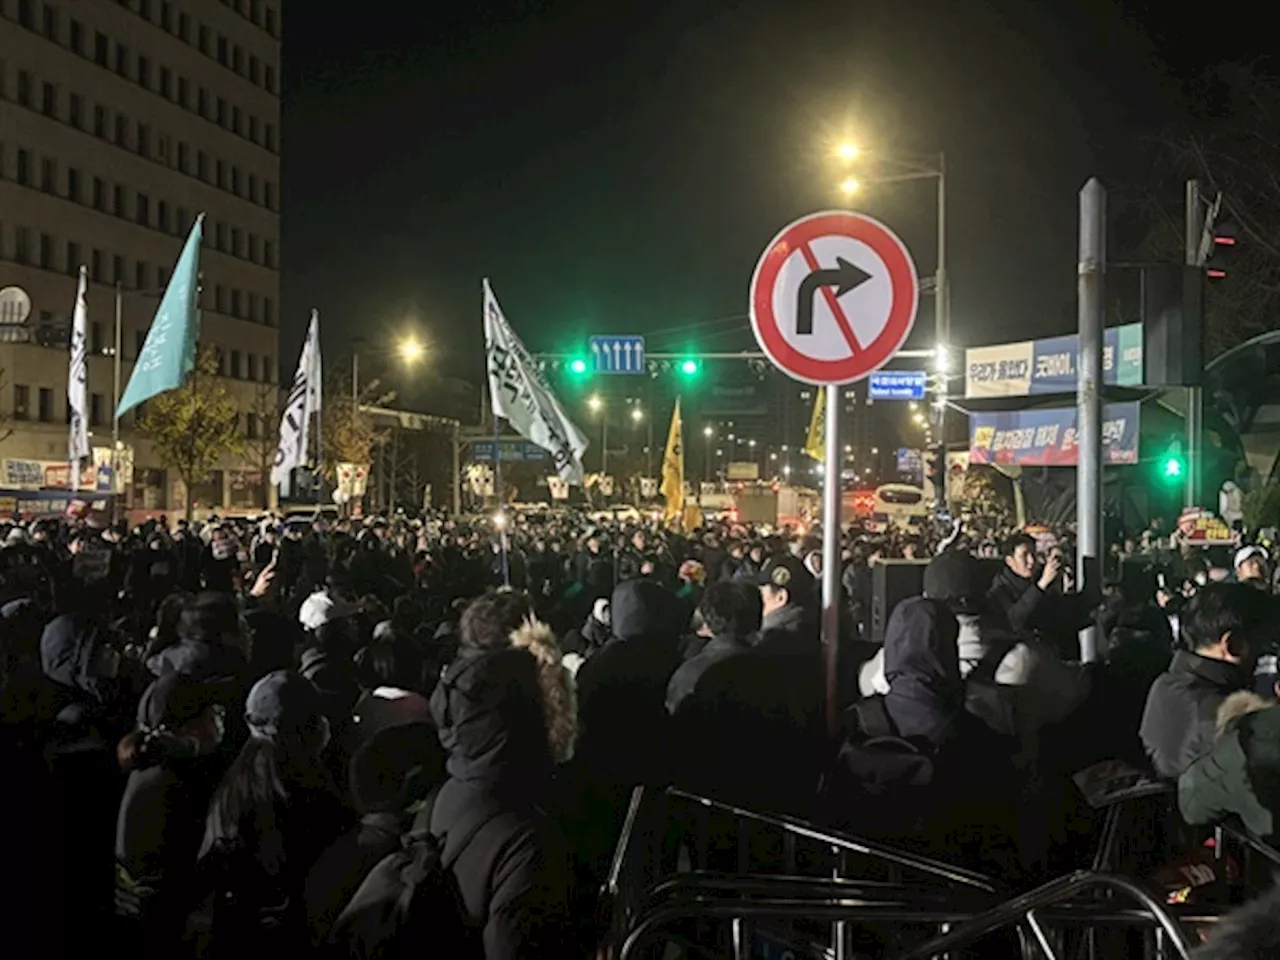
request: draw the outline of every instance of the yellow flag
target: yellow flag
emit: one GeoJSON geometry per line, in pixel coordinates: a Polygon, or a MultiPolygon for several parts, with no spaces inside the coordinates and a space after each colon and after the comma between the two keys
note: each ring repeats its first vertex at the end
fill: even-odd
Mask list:
{"type": "Polygon", "coordinates": [[[825,422],[825,389],[817,386],[815,401],[805,446],[804,453],[818,462],[824,462],[825,422]]]}
{"type": "Polygon", "coordinates": [[[670,426],[668,439],[663,459],[661,492],[666,499],[664,514],[664,523],[668,525],[682,520],[684,504],[684,474],[682,428],[679,397],[677,399],[670,426]]]}

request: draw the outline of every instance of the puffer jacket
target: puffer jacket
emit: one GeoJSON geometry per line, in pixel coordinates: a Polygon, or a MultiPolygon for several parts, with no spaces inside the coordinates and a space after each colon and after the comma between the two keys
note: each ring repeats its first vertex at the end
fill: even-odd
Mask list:
{"type": "Polygon", "coordinates": [[[1178,802],[1183,818],[1193,824],[1215,823],[1230,815],[1237,815],[1249,830],[1261,837],[1271,837],[1276,831],[1277,813],[1280,809],[1280,709],[1247,691],[1240,691],[1225,698],[1219,711],[1219,722],[1223,730],[1210,751],[1189,765],[1178,781],[1178,802]]]}
{"type": "Polygon", "coordinates": [[[1238,664],[1200,656],[1188,651],[1177,651],[1168,670],[1155,680],[1148,695],[1140,729],[1140,736],[1157,774],[1170,780],[1179,777],[1194,760],[1210,751],[1214,745],[1216,719],[1219,708],[1228,695],[1245,687],[1250,679],[1238,664]]]}

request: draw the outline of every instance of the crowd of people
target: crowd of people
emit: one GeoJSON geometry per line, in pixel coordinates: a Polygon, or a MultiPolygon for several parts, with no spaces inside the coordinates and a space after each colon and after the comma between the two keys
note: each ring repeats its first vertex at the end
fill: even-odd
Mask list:
{"type": "Polygon", "coordinates": [[[1268,555],[1245,546],[1223,570],[1190,549],[1168,556],[1129,549],[1107,575],[1073,582],[1069,535],[1054,543],[1012,531],[998,544],[954,526],[899,536],[846,531],[834,731],[830,721],[820,628],[821,544],[808,532],[714,524],[685,536],[649,524],[598,526],[570,513],[496,530],[490,520],[273,518],[102,526],[51,519],[0,528],[0,701],[10,834],[6,898],[20,955],[71,956],[108,946],[156,957],[397,956],[421,929],[457,942],[456,957],[590,956],[600,933],[595,902],[633,787],[674,785],[750,808],[786,813],[992,871],[1015,887],[1079,864],[1090,815],[1070,784],[1072,772],[1117,758],[1177,784],[1180,812],[1193,825],[1237,815],[1258,836],[1271,836],[1280,802],[1280,718],[1268,555]],[[871,570],[879,560],[914,556],[925,562],[922,594],[897,603],[877,637],[871,570]],[[1078,663],[1077,632],[1096,629],[1104,660],[1078,663]]]}

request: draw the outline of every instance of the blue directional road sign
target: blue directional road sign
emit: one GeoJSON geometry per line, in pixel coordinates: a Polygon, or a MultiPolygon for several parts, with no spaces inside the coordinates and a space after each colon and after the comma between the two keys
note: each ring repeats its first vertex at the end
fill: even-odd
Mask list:
{"type": "Polygon", "coordinates": [[[645,337],[636,335],[624,336],[592,336],[589,340],[589,348],[592,356],[593,372],[599,374],[642,374],[646,372],[646,360],[645,337]]]}
{"type": "MultiPolygon", "coordinates": [[[[548,458],[547,451],[529,441],[510,439],[497,440],[501,462],[521,462],[540,461],[548,458]]],[[[471,459],[476,462],[493,462],[496,442],[492,440],[472,441],[471,448],[471,459]]]]}
{"type": "Polygon", "coordinates": [[[926,371],[881,370],[871,374],[869,379],[868,396],[870,400],[922,400],[926,396],[928,375],[926,371]]]}

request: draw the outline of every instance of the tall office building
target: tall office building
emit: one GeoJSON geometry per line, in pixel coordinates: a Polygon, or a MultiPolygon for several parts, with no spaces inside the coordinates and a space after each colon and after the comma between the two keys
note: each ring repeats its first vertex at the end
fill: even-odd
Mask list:
{"type": "MultiPolygon", "coordinates": [[[[66,482],[67,398],[68,337],[78,270],[84,264],[89,274],[89,418],[95,457],[111,456],[116,290],[122,307],[120,391],[126,382],[183,241],[199,213],[206,213],[202,267],[202,344],[217,348],[223,375],[242,412],[241,429],[250,440],[273,428],[256,415],[278,380],[280,149],[280,0],[0,0],[0,369],[0,416],[12,433],[0,443],[0,514],[9,505],[14,487],[53,486],[66,482]]],[[[133,451],[133,471],[124,497],[134,508],[181,510],[189,496],[204,507],[253,506],[261,496],[254,456],[225,456],[212,476],[187,491],[173,470],[165,471],[136,429],[135,412],[120,422],[121,440],[133,451]]]]}

